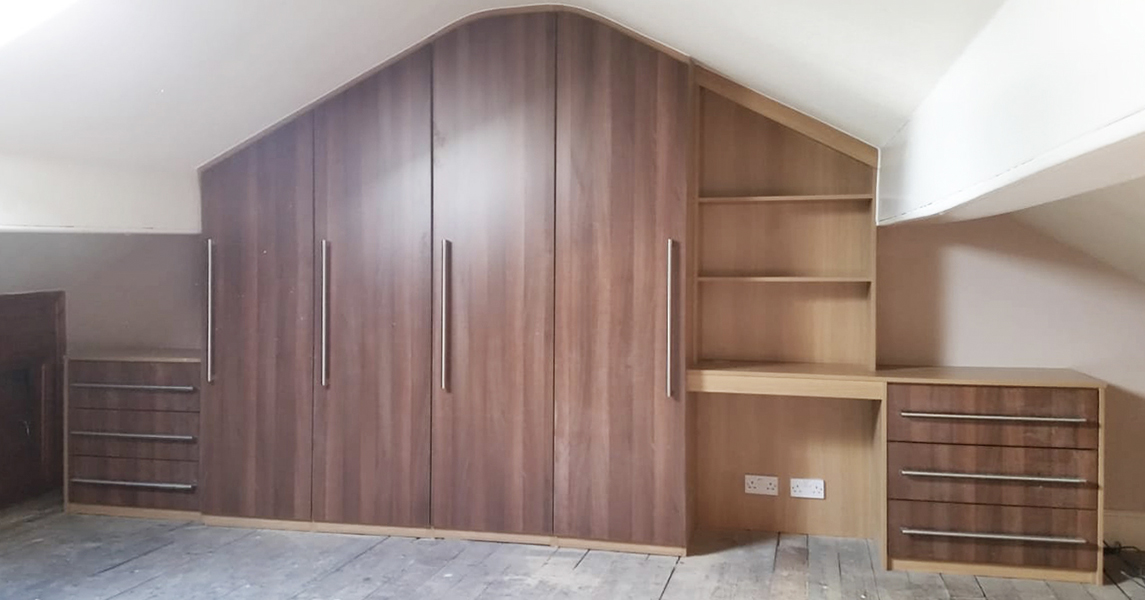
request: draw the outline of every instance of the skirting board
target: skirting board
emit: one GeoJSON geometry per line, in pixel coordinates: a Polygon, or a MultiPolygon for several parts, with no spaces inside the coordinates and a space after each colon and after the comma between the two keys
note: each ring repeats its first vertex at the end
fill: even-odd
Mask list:
{"type": "Polygon", "coordinates": [[[162,520],[187,521],[198,522],[202,520],[202,516],[199,512],[114,506],[81,504],[77,503],[66,503],[65,512],[69,514],[77,514],[162,520]]]}
{"type": "Polygon", "coordinates": [[[1105,529],[1104,536],[1106,541],[1111,544],[1119,542],[1123,545],[1145,548],[1145,512],[1106,510],[1104,514],[1105,529]]]}
{"type": "Polygon", "coordinates": [[[191,512],[122,507],[68,504],[65,510],[69,513],[98,515],[105,516],[200,522],[208,526],[253,529],[262,529],[359,535],[452,539],[521,544],[670,556],[686,556],[686,549],[682,547],[644,545],[537,535],[447,530],[442,529],[394,527],[316,522],[214,516],[191,512]]]}
{"type": "Polygon", "coordinates": [[[1098,571],[1083,571],[1060,569],[960,563],[895,559],[891,559],[889,569],[896,571],[909,571],[990,577],[1041,580],[1101,585],[1103,581],[1103,574],[1098,571]]]}

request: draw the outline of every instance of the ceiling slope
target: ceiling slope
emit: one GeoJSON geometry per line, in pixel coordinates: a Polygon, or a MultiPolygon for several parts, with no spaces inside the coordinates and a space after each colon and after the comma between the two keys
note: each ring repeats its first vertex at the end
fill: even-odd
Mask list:
{"type": "MultiPolygon", "coordinates": [[[[171,170],[198,167],[458,19],[475,12],[515,5],[501,0],[439,0],[434,2],[367,0],[81,0],[60,15],[0,49],[0,153],[171,170]]],[[[706,0],[582,0],[574,3],[677,49],[717,71],[876,146],[888,140],[1003,0],[706,0]]]]}
{"type": "Polygon", "coordinates": [[[949,219],[975,218],[1008,212],[1094,190],[1145,175],[1145,161],[1139,160],[1145,145],[1145,42],[1140,25],[1145,22],[1145,3],[1138,0],[1105,0],[1096,3],[1067,0],[1008,0],[914,113],[907,124],[882,150],[879,219],[882,224],[941,215],[949,219]]]}

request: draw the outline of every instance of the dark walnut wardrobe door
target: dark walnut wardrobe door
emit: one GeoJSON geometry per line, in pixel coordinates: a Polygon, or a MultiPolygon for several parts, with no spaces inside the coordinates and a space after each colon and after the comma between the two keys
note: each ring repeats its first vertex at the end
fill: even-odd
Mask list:
{"type": "Polygon", "coordinates": [[[679,547],[686,543],[685,395],[683,388],[682,319],[689,129],[688,66],[611,28],[577,15],[559,16],[558,75],[555,390],[555,529],[560,536],[679,547]],[[668,392],[668,240],[672,240],[673,295],[672,392],[668,392]]]}
{"type": "Polygon", "coordinates": [[[434,204],[435,266],[433,454],[433,521],[436,528],[546,535],[552,527],[552,391],[555,54],[555,17],[549,13],[489,18],[466,25],[437,40],[434,47],[434,204]],[[442,292],[446,293],[444,373],[442,362],[442,292]],[[451,244],[448,256],[441,256],[442,240],[451,244]],[[441,288],[443,257],[446,263],[445,286],[441,288]],[[444,374],[449,390],[441,389],[444,374]]]}
{"type": "Polygon", "coordinates": [[[314,514],[315,521],[427,528],[430,523],[430,442],[432,255],[431,224],[431,52],[424,48],[326,102],[315,111],[317,256],[319,276],[316,285],[322,290],[321,261],[326,259],[328,312],[325,330],[320,309],[315,389],[314,514]]]}
{"type": "Polygon", "coordinates": [[[205,237],[214,241],[213,280],[213,381],[203,384],[202,431],[202,507],[205,514],[239,517],[298,520],[311,519],[311,435],[313,400],[314,283],[313,122],[307,113],[201,173],[205,237]]]}

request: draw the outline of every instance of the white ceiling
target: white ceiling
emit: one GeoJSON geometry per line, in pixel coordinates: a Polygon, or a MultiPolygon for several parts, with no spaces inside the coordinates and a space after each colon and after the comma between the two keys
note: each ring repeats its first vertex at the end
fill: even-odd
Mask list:
{"type": "Polygon", "coordinates": [[[1039,230],[1084,252],[1140,280],[1145,281],[1145,177],[1059,201],[1044,204],[1014,213],[1016,217],[1039,230]]]}
{"type": "MultiPolygon", "coordinates": [[[[465,15],[518,2],[490,0],[81,0],[58,16],[0,49],[0,153],[168,170],[192,170],[465,15]]],[[[602,14],[679,50],[749,86],[878,146],[887,142],[1004,0],[581,0],[572,4],[602,14]]]]}

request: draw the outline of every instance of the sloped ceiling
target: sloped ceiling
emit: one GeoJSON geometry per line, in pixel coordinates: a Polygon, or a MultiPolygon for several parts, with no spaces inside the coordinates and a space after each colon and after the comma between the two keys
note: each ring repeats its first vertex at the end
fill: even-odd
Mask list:
{"type": "MultiPolygon", "coordinates": [[[[160,0],[81,0],[59,16],[0,48],[0,153],[164,170],[192,170],[467,14],[514,4],[495,0],[160,0]]],[[[891,138],[957,56],[1001,4],[1000,0],[584,0],[575,5],[602,15],[696,58],[707,66],[877,146],[891,138]]]]}
{"type": "Polygon", "coordinates": [[[1145,178],[1143,178],[1050,203],[1044,204],[1015,213],[1016,217],[1037,229],[1098,259],[1141,281],[1145,281],[1145,178]]]}

